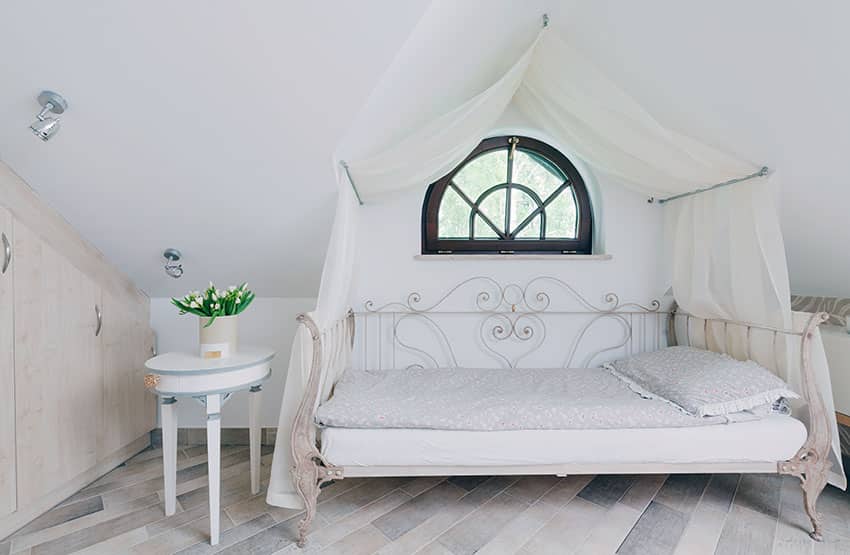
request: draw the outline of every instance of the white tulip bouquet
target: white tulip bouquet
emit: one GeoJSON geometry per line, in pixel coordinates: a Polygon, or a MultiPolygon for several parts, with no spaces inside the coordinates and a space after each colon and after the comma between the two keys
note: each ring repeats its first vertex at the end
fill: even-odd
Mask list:
{"type": "Polygon", "coordinates": [[[218,290],[211,281],[209,287],[202,292],[196,291],[190,292],[183,299],[171,298],[172,303],[180,310],[180,315],[189,313],[210,318],[204,327],[210,327],[217,317],[238,315],[246,309],[255,298],[255,294],[247,288],[247,282],[239,286],[231,286],[224,290],[218,290]]]}

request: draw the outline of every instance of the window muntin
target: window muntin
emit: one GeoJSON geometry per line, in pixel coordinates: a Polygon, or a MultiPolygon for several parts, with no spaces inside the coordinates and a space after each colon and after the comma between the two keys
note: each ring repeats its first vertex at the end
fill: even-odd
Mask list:
{"type": "Polygon", "coordinates": [[[455,170],[429,187],[423,211],[423,253],[476,252],[485,253],[504,252],[591,253],[591,211],[586,189],[580,174],[564,155],[545,143],[526,137],[498,137],[483,141],[455,170]]]}

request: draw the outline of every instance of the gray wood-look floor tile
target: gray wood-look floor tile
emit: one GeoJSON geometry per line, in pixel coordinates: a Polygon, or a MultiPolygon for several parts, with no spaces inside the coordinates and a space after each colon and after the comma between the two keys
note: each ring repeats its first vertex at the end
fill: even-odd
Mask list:
{"type": "Polygon", "coordinates": [[[663,555],[672,554],[685,528],[687,517],[684,513],[656,501],[652,501],[638,520],[617,550],[617,554],[628,555],[663,555]]]}
{"type": "MultiPolygon", "coordinates": [[[[157,534],[151,534],[151,526],[147,527],[149,539],[133,547],[129,553],[133,555],[153,555],[172,554],[181,550],[199,543],[207,543],[209,539],[209,516],[205,514],[200,517],[178,526],[174,526],[157,534]]],[[[223,535],[235,525],[223,511],[220,517],[220,531],[223,535]]]]}
{"type": "Polygon", "coordinates": [[[541,498],[541,502],[552,505],[557,508],[561,508],[568,504],[593,478],[594,476],[580,475],[566,477],[562,479],[551,489],[544,494],[541,498]]]}
{"type": "MultiPolygon", "coordinates": [[[[824,515],[824,525],[826,529],[835,534],[850,538],[850,490],[846,491],[842,491],[837,488],[828,486],[819,498],[817,506],[819,511],[824,515]]],[[[800,487],[798,482],[795,487],[800,487]]]]}
{"type": "Polygon", "coordinates": [[[113,555],[124,554],[129,549],[147,540],[148,536],[144,527],[132,529],[128,531],[85,548],[74,552],[75,555],[113,555]]]}
{"type": "Polygon", "coordinates": [[[434,487],[414,497],[388,513],[375,520],[372,524],[390,540],[396,539],[422,523],[450,503],[457,500],[465,494],[466,490],[448,482],[442,482],[434,487]]]}
{"type": "Polygon", "coordinates": [[[103,502],[101,496],[97,496],[91,498],[53,508],[35,519],[27,525],[16,532],[14,536],[19,536],[29,534],[67,522],[103,510],[103,502]]]}
{"type": "Polygon", "coordinates": [[[449,477],[448,480],[451,483],[469,491],[476,489],[479,485],[488,480],[489,477],[485,476],[458,476],[454,477],[449,477]]]}
{"type": "Polygon", "coordinates": [[[714,509],[710,503],[700,502],[691,514],[685,529],[676,547],[675,554],[680,555],[710,554],[714,553],[725,523],[727,512],[714,509]]]}
{"type": "Polygon", "coordinates": [[[418,526],[411,530],[380,550],[380,555],[407,555],[429,545],[434,549],[446,550],[441,545],[437,548],[437,543],[432,541],[475,510],[482,504],[502,492],[516,480],[511,477],[494,477],[484,482],[477,488],[463,496],[455,503],[449,505],[418,526]]]}
{"type": "Polygon", "coordinates": [[[641,515],[641,511],[619,502],[611,507],[592,527],[588,536],[576,551],[577,555],[587,555],[610,554],[614,553],[622,543],[641,515]]]}
{"type": "Polygon", "coordinates": [[[629,489],[619,502],[642,513],[650,502],[654,497],[667,479],[667,475],[643,475],[635,477],[635,482],[629,489]]]}
{"type": "MultiPolygon", "coordinates": [[[[399,489],[394,489],[390,492],[340,519],[322,526],[316,526],[314,531],[308,537],[308,546],[311,551],[329,546],[339,541],[349,534],[367,525],[410,499],[408,494],[399,489]]],[[[291,520],[293,528],[290,537],[295,538],[294,520],[291,520]]]]}
{"type": "MultiPolygon", "coordinates": [[[[250,474],[242,473],[237,475],[221,480],[220,487],[220,505],[225,507],[252,497],[250,490],[250,474]]],[[[207,480],[203,480],[204,485],[184,493],[177,496],[178,503],[186,510],[202,505],[208,505],[209,501],[209,489],[207,484],[207,480]]]]}
{"type": "Polygon", "coordinates": [[[33,533],[14,537],[11,542],[13,554],[26,550],[36,545],[58,539],[84,529],[90,528],[98,524],[140,509],[161,505],[161,500],[157,494],[152,494],[143,498],[132,500],[79,518],[56,526],[33,533]]]}
{"type": "Polygon", "coordinates": [[[346,492],[362,485],[368,484],[370,479],[366,478],[350,478],[342,480],[327,483],[322,486],[318,499],[319,503],[346,492]]]}
{"type": "Polygon", "coordinates": [[[824,542],[814,543],[813,548],[814,555],[847,555],[850,551],[850,539],[827,532],[824,536],[824,542]]]}
{"type": "MultiPolygon", "coordinates": [[[[148,534],[153,537],[189,523],[201,518],[208,518],[209,514],[209,509],[208,505],[202,505],[186,510],[182,511],[165,519],[147,525],[148,534]]],[[[222,509],[220,517],[224,517],[226,520],[230,520],[225,511],[222,509]]]]}
{"type": "Polygon", "coordinates": [[[706,487],[700,502],[710,508],[724,513],[728,512],[737,489],[740,478],[740,474],[718,474],[711,477],[706,487]]]}
{"type": "Polygon", "coordinates": [[[425,491],[434,487],[438,484],[446,480],[446,477],[421,477],[406,483],[401,486],[401,489],[410,495],[415,496],[425,491]]]}
{"type": "Polygon", "coordinates": [[[500,529],[514,518],[527,507],[526,503],[503,492],[484,504],[466,518],[440,536],[437,541],[456,555],[466,555],[475,553],[498,533],[500,529]]]}
{"type": "Polygon", "coordinates": [[[687,516],[693,511],[701,497],[705,488],[711,477],[710,475],[700,474],[675,474],[669,476],[661,488],[656,495],[655,501],[664,504],[668,507],[676,510],[687,516]]]}
{"type": "Polygon", "coordinates": [[[529,504],[533,503],[539,499],[547,492],[558,484],[562,480],[556,476],[528,476],[520,478],[506,490],[506,493],[521,500],[529,504]]]}
{"type": "Polygon", "coordinates": [[[371,485],[365,483],[331,499],[319,503],[318,512],[331,523],[357,510],[405,483],[408,479],[400,478],[390,478],[376,481],[371,485]]]}
{"type": "Polygon", "coordinates": [[[499,530],[496,535],[477,552],[480,555],[491,555],[515,553],[520,549],[544,526],[558,513],[558,509],[549,504],[539,501],[531,505],[499,530]]]}
{"type": "Polygon", "coordinates": [[[371,555],[389,542],[389,541],[383,533],[372,525],[367,525],[349,534],[340,540],[320,551],[324,555],[371,555]]]}
{"type": "Polygon", "coordinates": [[[777,525],[777,518],[764,513],[755,511],[737,504],[737,498],[727,516],[716,550],[716,555],[768,555],[772,553],[777,525]]]}
{"type": "Polygon", "coordinates": [[[780,493],[782,485],[782,477],[777,475],[749,474],[741,477],[735,497],[734,504],[765,514],[774,518],[778,517],[780,493]]]}
{"type": "Polygon", "coordinates": [[[605,508],[610,508],[624,496],[628,490],[635,482],[635,478],[627,476],[611,475],[601,475],[595,477],[586,487],[579,492],[578,496],[588,501],[592,502],[605,508]]]}
{"type": "Polygon", "coordinates": [[[147,508],[132,512],[72,533],[50,541],[33,546],[32,555],[65,555],[101,542],[139,527],[152,523],[165,517],[163,507],[156,505],[147,508]]]}
{"type": "Polygon", "coordinates": [[[537,555],[572,553],[581,546],[589,535],[592,528],[606,512],[603,507],[579,497],[575,497],[560,510],[526,542],[520,552],[537,555]]]}
{"type": "Polygon", "coordinates": [[[784,478],[781,489],[779,515],[775,535],[773,549],[773,555],[811,555],[814,551],[814,542],[807,536],[810,529],[810,521],[805,512],[803,506],[802,491],[797,478],[784,478]]]}
{"type": "Polygon", "coordinates": [[[258,495],[233,503],[226,508],[226,512],[233,522],[238,525],[253,519],[263,514],[267,514],[273,518],[276,522],[286,520],[302,512],[300,509],[290,509],[273,506],[266,503],[266,494],[263,492],[258,495]]]}
{"type": "MultiPolygon", "coordinates": [[[[274,520],[268,515],[264,514],[252,520],[231,528],[220,535],[220,543],[216,546],[212,546],[206,541],[202,541],[178,552],[181,555],[206,555],[225,551],[232,546],[236,546],[242,542],[253,537],[257,537],[263,532],[276,524],[274,520]]],[[[287,544],[282,544],[277,548],[282,547],[287,544]]],[[[273,553],[274,550],[272,550],[267,553],[273,553]]]]}
{"type": "MultiPolygon", "coordinates": [[[[701,553],[762,553],[808,555],[850,552],[850,496],[830,486],[822,496],[818,508],[824,513],[825,541],[819,544],[808,539],[809,521],[803,510],[799,479],[764,475],[671,475],[595,477],[591,476],[457,477],[346,479],[326,485],[320,495],[320,508],[304,550],[293,544],[301,512],[265,505],[265,494],[250,495],[247,448],[222,449],[222,484],[221,545],[209,546],[205,447],[180,449],[178,493],[182,502],[177,514],[165,518],[162,508],[161,450],[148,450],[85,488],[0,544],[0,555],[31,555],[81,552],[85,555],[128,553],[135,555],[171,555],[178,552],[203,553],[306,555],[325,553],[400,555],[419,554],[456,555],[463,553],[539,555],[549,553],[624,553],[693,555],[701,553]]],[[[264,456],[260,483],[268,483],[270,456],[264,456]]]]}

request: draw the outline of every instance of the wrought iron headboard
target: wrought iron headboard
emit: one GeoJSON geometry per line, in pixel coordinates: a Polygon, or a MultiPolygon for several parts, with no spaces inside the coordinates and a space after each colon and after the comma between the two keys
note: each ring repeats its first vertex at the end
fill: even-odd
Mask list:
{"type": "Polygon", "coordinates": [[[582,367],[601,362],[601,355],[629,354],[657,349],[666,344],[666,312],[662,312],[660,302],[654,299],[647,305],[621,301],[616,293],[605,294],[600,305],[589,301],[567,282],[551,276],[536,277],[522,285],[515,283],[503,284],[490,277],[476,276],[464,280],[430,301],[418,292],[412,292],[402,301],[377,305],[372,301],[364,302],[364,311],[356,312],[357,330],[353,363],[365,369],[425,367],[487,367],[495,363],[503,367],[520,367],[523,363],[540,366],[534,355],[546,351],[546,366],[582,367]],[[596,336],[596,346],[585,344],[591,335],[596,336]]]}

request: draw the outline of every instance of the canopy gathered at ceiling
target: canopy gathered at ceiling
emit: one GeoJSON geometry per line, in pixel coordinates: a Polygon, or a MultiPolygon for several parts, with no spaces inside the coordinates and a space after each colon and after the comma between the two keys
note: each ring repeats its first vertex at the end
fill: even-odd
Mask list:
{"type": "MultiPolygon", "coordinates": [[[[620,178],[629,187],[652,196],[671,196],[758,172],[761,166],[733,157],[662,126],[583,56],[545,28],[533,41],[513,57],[516,61],[496,80],[472,98],[457,98],[454,108],[416,128],[409,129],[402,140],[395,141],[367,157],[346,160],[346,169],[338,164],[339,195],[314,318],[321,325],[343,317],[348,309],[348,296],[354,261],[357,200],[353,191],[354,183],[365,201],[385,193],[415,187],[424,188],[453,169],[488,135],[511,102],[534,126],[566,145],[594,170],[620,178]]],[[[775,173],[728,187],[666,203],[667,239],[672,244],[674,297],[682,308],[695,316],[743,321],[789,329],[792,324],[789,282],[783,242],[774,201],[775,173]]],[[[302,506],[290,479],[289,433],[310,369],[311,339],[303,328],[295,339],[286,382],[267,502],[274,505],[297,508],[302,506]]],[[[819,385],[828,411],[835,411],[827,367],[819,336],[813,346],[819,385]]],[[[792,385],[800,383],[800,366],[789,360],[785,377],[792,385]]],[[[833,449],[840,469],[840,454],[837,429],[833,429],[833,449]]],[[[338,376],[322,376],[326,395],[338,376]]],[[[832,475],[832,483],[845,487],[843,472],[832,475]]]]}

